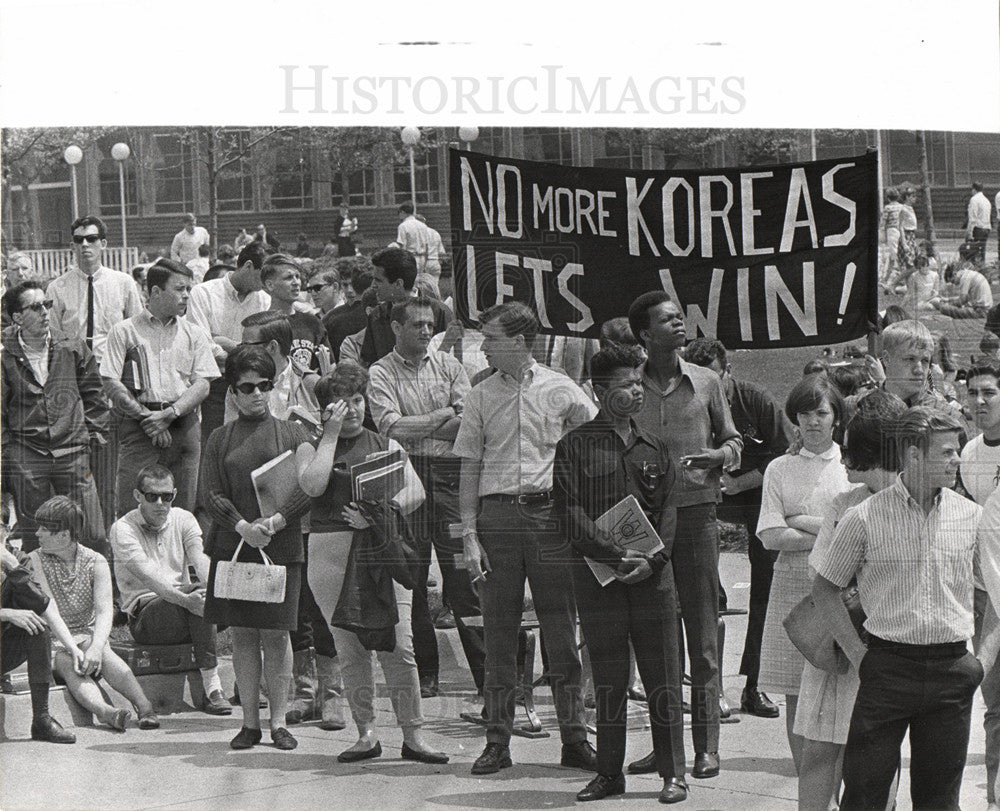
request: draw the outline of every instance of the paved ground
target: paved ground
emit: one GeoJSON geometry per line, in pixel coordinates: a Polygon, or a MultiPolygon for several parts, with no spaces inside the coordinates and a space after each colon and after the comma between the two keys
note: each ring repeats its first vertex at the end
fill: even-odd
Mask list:
{"type": "MultiPolygon", "coordinates": [[[[427,806],[478,808],[556,808],[574,805],[574,795],[590,778],[586,773],[559,767],[559,736],[536,740],[515,738],[511,746],[515,767],[493,776],[473,778],[468,769],[484,744],[483,731],[458,719],[459,712],[479,709],[456,655],[461,655],[454,630],[440,633],[444,696],[424,702],[429,742],[453,757],[448,766],[434,767],[402,761],[398,756],[401,738],[385,696],[377,699],[384,757],[361,766],[337,764],[334,755],[354,742],[351,731],[325,732],[310,724],[293,728],[301,744],[295,752],[283,753],[264,745],[247,752],[232,752],[226,744],[239,727],[239,717],[213,718],[194,711],[165,717],[159,731],[118,734],[103,728],[78,728],[76,746],[58,746],[27,741],[27,728],[9,733],[22,739],[0,744],[0,807],[7,809],[169,808],[226,809],[397,808],[427,806]]],[[[785,739],[784,721],[743,717],[740,723],[722,726],[722,774],[713,780],[692,780],[687,809],[794,809],[797,786],[785,739]]],[[[985,780],[982,701],[977,699],[962,804],[966,808],[985,807],[985,780]]],[[[737,704],[743,679],[737,675],[746,617],[729,616],[723,679],[730,701],[737,704]]],[[[732,607],[746,607],[749,569],[744,556],[724,553],[721,569],[732,607]]],[[[613,807],[653,804],[661,784],[656,776],[629,777],[628,795],[613,807]]],[[[643,705],[633,704],[630,711],[629,760],[645,755],[650,746],[643,705]]],[[[550,696],[545,688],[539,690],[540,713],[548,729],[556,731],[550,696]]],[[[909,808],[906,782],[901,786],[899,809],[909,808]]],[[[693,757],[689,732],[685,732],[690,767],[693,757]]]]}

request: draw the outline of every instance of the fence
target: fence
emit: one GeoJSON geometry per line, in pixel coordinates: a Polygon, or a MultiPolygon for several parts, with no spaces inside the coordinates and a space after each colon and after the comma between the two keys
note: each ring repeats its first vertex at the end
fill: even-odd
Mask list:
{"type": "MultiPolygon", "coordinates": [[[[73,251],[70,247],[65,249],[47,249],[25,250],[18,252],[25,254],[31,258],[37,278],[41,281],[48,281],[62,274],[73,263],[73,251]]],[[[134,266],[139,264],[137,248],[125,248],[117,247],[105,249],[102,255],[102,263],[112,269],[129,273],[134,266]]]]}

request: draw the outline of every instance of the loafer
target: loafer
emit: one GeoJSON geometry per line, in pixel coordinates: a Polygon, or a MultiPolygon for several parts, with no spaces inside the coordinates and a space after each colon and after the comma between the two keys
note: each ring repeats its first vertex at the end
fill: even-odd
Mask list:
{"type": "Polygon", "coordinates": [[[232,714],[232,707],[223,695],[222,690],[215,690],[210,695],[206,696],[202,704],[202,711],[210,715],[227,716],[232,714]]]}
{"type": "Polygon", "coordinates": [[[230,747],[235,750],[242,750],[249,749],[262,741],[262,731],[258,728],[252,728],[242,727],[238,734],[231,740],[230,747]]]}
{"type": "Polygon", "coordinates": [[[138,724],[138,728],[141,730],[154,730],[160,728],[160,721],[154,712],[149,712],[139,717],[138,724]]]}
{"type": "Polygon", "coordinates": [[[611,796],[625,794],[625,778],[624,773],[611,777],[598,773],[576,796],[577,800],[582,802],[598,800],[611,796]]]}
{"type": "Polygon", "coordinates": [[[720,692],[719,701],[719,713],[720,723],[738,723],[741,721],[740,717],[734,714],[725,696],[725,694],[720,692]]]}
{"type": "Polygon", "coordinates": [[[420,688],[421,698],[427,699],[437,697],[439,694],[439,683],[437,678],[433,677],[420,678],[420,688]]]}
{"type": "Polygon", "coordinates": [[[352,763],[380,757],[382,753],[381,743],[377,741],[374,746],[366,750],[359,751],[357,750],[346,750],[340,753],[337,757],[338,762],[345,763],[352,763]]]}
{"type": "Polygon", "coordinates": [[[644,774],[657,772],[657,766],[655,756],[655,752],[650,752],[648,755],[638,760],[629,763],[627,770],[629,774],[644,774]]]}
{"type": "Polygon", "coordinates": [[[440,752],[425,751],[412,748],[404,742],[401,749],[401,759],[415,761],[429,764],[442,765],[449,762],[449,756],[440,752]]]}
{"type": "Polygon", "coordinates": [[[660,803],[671,804],[681,802],[687,799],[688,791],[688,786],[683,778],[674,777],[665,780],[663,788],[660,793],[658,799],[660,803]]]}
{"type": "Polygon", "coordinates": [[[76,743],[76,736],[66,730],[54,719],[47,714],[31,722],[31,740],[65,744],[76,743]]]}
{"type": "Polygon", "coordinates": [[[563,744],[560,764],[565,767],[576,768],[593,772],[597,770],[597,753],[587,739],[570,744],[563,744]]]}
{"type": "Polygon", "coordinates": [[[768,698],[766,694],[759,691],[755,688],[744,688],[741,697],[741,710],[745,713],[766,718],[775,718],[779,716],[780,712],[778,707],[768,698]]]}
{"type": "Polygon", "coordinates": [[[496,773],[501,769],[512,767],[509,747],[498,743],[491,742],[486,744],[484,751],[474,763],[471,769],[472,775],[480,775],[496,773]]]}
{"type": "Polygon", "coordinates": [[[627,695],[628,699],[634,701],[643,703],[647,703],[647,695],[641,687],[636,686],[628,690],[627,695]]]}
{"type": "Polygon", "coordinates": [[[695,759],[695,763],[691,773],[693,778],[711,778],[717,776],[720,771],[720,760],[717,751],[710,753],[697,753],[695,759]]]}
{"type": "Polygon", "coordinates": [[[280,727],[271,731],[270,736],[273,744],[276,749],[288,751],[293,750],[298,746],[298,742],[285,727],[280,727]]]}

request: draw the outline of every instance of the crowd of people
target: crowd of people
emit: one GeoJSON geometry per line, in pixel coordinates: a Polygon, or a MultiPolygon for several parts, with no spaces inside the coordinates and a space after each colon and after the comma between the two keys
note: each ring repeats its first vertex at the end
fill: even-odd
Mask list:
{"type": "Polygon", "coordinates": [[[2,671],[27,663],[33,710],[32,739],[72,744],[75,737],[48,713],[48,688],[53,671],[98,720],[116,730],[157,728],[161,723],[138,681],[110,643],[116,612],[140,645],[192,643],[208,714],[229,715],[238,701],[243,719],[230,747],[248,750],[263,741],[261,706],[268,706],[269,741],[280,750],[298,746],[289,726],[316,719],[325,730],[355,725],[358,739],[337,758],[352,763],[383,755],[374,714],[374,659],[380,662],[403,741],[401,758],[431,765],[449,761],[424,739],[421,702],[440,692],[438,650],[427,590],[432,554],[482,708],[487,743],[470,770],[480,776],[510,768],[525,583],[532,591],[562,743],[560,764],[595,774],[577,799],[596,800],[625,793],[625,773],[658,773],[665,804],[688,798],[681,678],[689,671],[694,779],[720,774],[720,725],[730,714],[721,681],[719,519],[746,526],[751,577],[748,624],[741,663],[743,712],[775,719],[780,693],[802,809],[891,808],[907,732],[914,808],[957,808],[977,688],[986,700],[987,802],[997,804],[1000,741],[1000,341],[958,380],[945,348],[917,318],[926,306],[958,318],[984,317],[993,305],[972,267],[951,268],[957,300],[944,299],[933,252],[918,247],[907,196],[891,192],[884,226],[892,253],[887,284],[903,284],[914,316],[887,313],[876,352],[853,372],[823,360],[809,364],[783,405],[761,385],[735,377],[719,340],[688,337],[682,307],[666,292],[643,293],[593,341],[540,336],[537,316],[519,301],[496,304],[469,327],[454,319],[450,271],[439,236],[403,204],[397,241],[367,257],[356,251],[357,220],[343,210],[334,251],[314,259],[291,256],[263,226],[212,265],[208,235],[189,215],[169,252],[130,275],[104,267],[105,224],[91,215],[72,223],[74,265],[46,286],[24,272],[7,280],[2,358],[3,491],[16,518],[3,547],[2,671]],[[261,563],[262,552],[285,572],[284,594],[275,602],[232,598],[219,586],[224,563],[261,563]],[[638,551],[603,524],[603,515],[632,496],[663,542],[653,553],[638,551]],[[351,468],[383,453],[402,459],[398,492],[361,502],[351,468]],[[644,699],[649,711],[652,753],[625,766],[627,705],[644,699]],[[230,700],[218,674],[217,633],[230,628],[236,686],[230,700]],[[287,459],[280,501],[261,499],[254,472],[287,459]],[[796,621],[811,610],[825,633],[804,642],[796,621]],[[135,712],[107,704],[99,677],[126,697],[135,712]],[[596,707],[597,748],[588,742],[585,707],[596,707]],[[602,585],[589,564],[611,567],[602,585]]]}

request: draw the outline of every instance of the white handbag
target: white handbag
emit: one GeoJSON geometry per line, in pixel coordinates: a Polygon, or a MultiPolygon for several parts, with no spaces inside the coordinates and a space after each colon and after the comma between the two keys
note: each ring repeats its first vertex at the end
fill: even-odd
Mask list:
{"type": "Polygon", "coordinates": [[[219,562],[216,569],[213,594],[216,598],[268,603],[280,603],[284,601],[286,582],[286,567],[274,564],[262,549],[259,550],[264,564],[236,561],[245,542],[241,540],[231,560],[219,562]]]}

